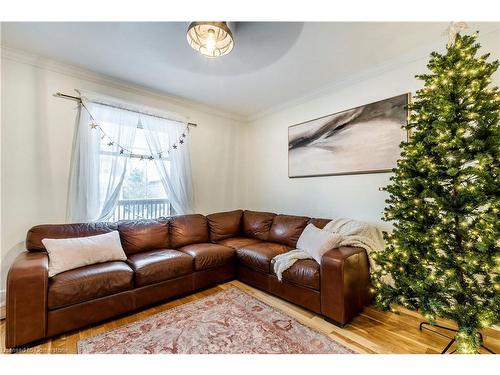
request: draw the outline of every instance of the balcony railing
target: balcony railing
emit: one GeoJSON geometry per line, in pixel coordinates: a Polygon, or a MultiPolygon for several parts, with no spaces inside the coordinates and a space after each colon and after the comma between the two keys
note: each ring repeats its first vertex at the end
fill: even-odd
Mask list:
{"type": "Polygon", "coordinates": [[[114,213],[110,220],[113,221],[124,220],[147,219],[152,219],[164,216],[171,216],[172,212],[170,202],[166,199],[126,199],[124,200],[119,200],[114,213]]]}

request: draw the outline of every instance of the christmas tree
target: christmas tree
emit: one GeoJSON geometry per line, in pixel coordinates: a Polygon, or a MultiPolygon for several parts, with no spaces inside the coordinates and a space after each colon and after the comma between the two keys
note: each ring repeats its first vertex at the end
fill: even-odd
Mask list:
{"type": "Polygon", "coordinates": [[[477,353],[479,349],[479,330],[500,322],[500,277],[499,226],[500,193],[499,174],[500,146],[500,95],[497,87],[491,87],[491,77],[499,65],[499,61],[487,62],[489,55],[477,55],[480,48],[475,35],[457,35],[454,43],[449,44],[445,54],[433,52],[428,65],[429,73],[416,76],[424,82],[424,87],[418,91],[410,108],[410,118],[407,126],[410,136],[409,141],[401,143],[402,153],[387,190],[389,194],[384,220],[394,222],[394,231],[386,236],[387,248],[374,257],[380,268],[373,275],[377,306],[388,310],[395,304],[419,311],[433,324],[437,317],[451,319],[457,323],[457,353],[477,353]]]}

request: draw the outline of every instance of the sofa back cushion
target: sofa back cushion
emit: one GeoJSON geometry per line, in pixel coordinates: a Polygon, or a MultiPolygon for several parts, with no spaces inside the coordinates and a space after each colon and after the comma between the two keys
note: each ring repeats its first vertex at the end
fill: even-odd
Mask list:
{"type": "Polygon", "coordinates": [[[302,232],[308,223],[310,218],[306,217],[285,215],[278,215],[274,217],[269,236],[269,241],[275,242],[286,245],[292,247],[296,247],[297,242],[302,232]]]}
{"type": "Polygon", "coordinates": [[[235,210],[235,211],[215,213],[213,214],[207,215],[206,219],[207,218],[210,231],[210,238],[212,242],[220,241],[230,237],[234,237],[240,235],[241,231],[241,226],[243,211],[241,210],[235,210]]]}
{"type": "Polygon", "coordinates": [[[113,231],[108,233],[91,236],[75,238],[54,239],[46,238],[41,240],[47,250],[49,259],[48,276],[52,277],[60,273],[89,265],[113,261],[123,261],[127,259],[126,255],[123,249],[118,231],[113,231]]]}
{"type": "Polygon", "coordinates": [[[208,225],[206,217],[200,214],[192,214],[190,215],[181,215],[172,217],[170,223],[170,244],[172,248],[177,248],[195,243],[201,243],[210,242],[208,225]]]}
{"type": "Polygon", "coordinates": [[[100,222],[96,222],[92,223],[62,224],[50,224],[40,225],[33,227],[28,231],[26,241],[26,248],[30,251],[46,251],[45,247],[41,241],[43,238],[59,239],[68,238],[87,237],[111,232],[118,229],[117,223],[100,222]]]}
{"type": "Polygon", "coordinates": [[[141,252],[159,249],[166,249],[170,247],[169,238],[169,226],[168,219],[162,218],[163,219],[149,220],[130,220],[118,222],[118,227],[123,248],[126,254],[130,255],[141,252]]]}
{"type": "Polygon", "coordinates": [[[316,218],[311,218],[309,222],[309,224],[313,224],[315,226],[320,229],[323,229],[331,220],[332,219],[316,218]]]}
{"type": "Polygon", "coordinates": [[[302,250],[309,254],[318,264],[321,264],[322,257],[326,252],[339,246],[343,238],[343,236],[337,233],[333,233],[317,228],[312,224],[308,224],[300,236],[296,246],[300,250],[302,250]]]}
{"type": "Polygon", "coordinates": [[[267,241],[269,238],[269,234],[274,218],[277,214],[266,212],[244,211],[243,216],[243,232],[247,237],[254,238],[264,241],[267,241]]]}

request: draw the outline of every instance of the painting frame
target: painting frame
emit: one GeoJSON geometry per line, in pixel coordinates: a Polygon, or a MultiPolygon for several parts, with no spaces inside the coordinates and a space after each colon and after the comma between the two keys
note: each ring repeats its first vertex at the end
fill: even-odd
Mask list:
{"type": "MultiPolygon", "coordinates": [[[[343,113],[390,100],[405,96],[406,100],[405,105],[405,114],[406,122],[400,126],[402,127],[408,125],[410,116],[410,111],[409,106],[411,105],[412,95],[410,91],[405,93],[401,94],[368,103],[340,111],[322,116],[316,118],[291,125],[287,127],[288,135],[288,155],[287,161],[288,167],[288,178],[291,179],[297,178],[320,177],[333,176],[354,175],[367,174],[390,173],[395,166],[393,168],[364,170],[356,171],[348,171],[329,173],[308,174],[300,175],[290,175],[290,129],[294,127],[302,125],[333,116],[343,114],[343,113]]],[[[405,141],[409,141],[411,135],[410,130],[406,129],[406,137],[405,141]]]]}

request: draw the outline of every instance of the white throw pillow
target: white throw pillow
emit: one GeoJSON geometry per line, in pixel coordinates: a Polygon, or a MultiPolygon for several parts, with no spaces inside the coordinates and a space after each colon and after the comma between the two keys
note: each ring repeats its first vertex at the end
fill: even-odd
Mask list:
{"type": "Polygon", "coordinates": [[[127,258],[121,244],[118,230],[103,234],[87,237],[60,239],[43,239],[42,242],[48,252],[49,260],[48,275],[51,277],[59,273],[84,266],[111,261],[122,260],[126,260],[127,258]]]}
{"type": "Polygon", "coordinates": [[[297,243],[297,249],[307,252],[310,256],[320,264],[321,264],[321,259],[324,253],[331,249],[338,247],[342,239],[341,235],[322,230],[316,227],[312,224],[308,224],[300,236],[297,243]]]}

